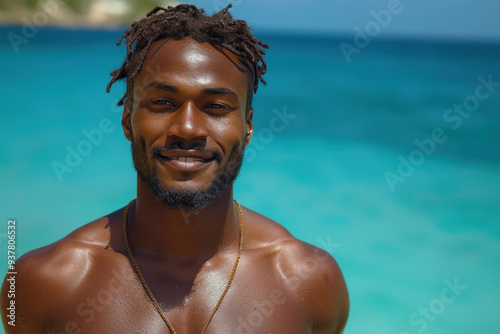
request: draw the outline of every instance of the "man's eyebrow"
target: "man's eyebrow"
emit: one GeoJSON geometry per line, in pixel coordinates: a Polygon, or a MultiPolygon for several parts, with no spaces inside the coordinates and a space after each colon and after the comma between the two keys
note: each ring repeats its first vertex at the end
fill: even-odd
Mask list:
{"type": "Polygon", "coordinates": [[[215,87],[211,88],[207,88],[203,89],[202,94],[207,95],[231,95],[237,98],[238,98],[238,94],[235,92],[227,88],[221,87],[215,87]]]}
{"type": "Polygon", "coordinates": [[[150,83],[144,87],[145,90],[150,89],[159,89],[172,92],[178,92],[178,88],[175,86],[170,84],[158,82],[154,82],[150,83]]]}
{"type": "MultiPolygon", "coordinates": [[[[202,90],[202,95],[230,95],[238,98],[238,94],[232,90],[227,88],[221,87],[210,87],[202,90]]],[[[144,90],[153,89],[159,89],[176,93],[180,90],[174,85],[166,83],[160,82],[152,82],[147,85],[143,88],[144,90]]]]}

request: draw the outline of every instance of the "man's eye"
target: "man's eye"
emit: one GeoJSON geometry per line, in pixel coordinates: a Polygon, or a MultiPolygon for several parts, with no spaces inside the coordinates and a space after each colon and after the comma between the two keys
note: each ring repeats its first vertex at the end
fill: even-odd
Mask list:
{"type": "Polygon", "coordinates": [[[209,108],[224,109],[229,109],[228,107],[221,104],[213,103],[211,104],[209,104],[205,107],[209,108]]]}
{"type": "Polygon", "coordinates": [[[224,104],[215,103],[211,103],[205,106],[206,109],[208,109],[217,111],[222,112],[228,112],[236,109],[234,108],[224,104]]]}
{"type": "Polygon", "coordinates": [[[149,104],[154,105],[166,106],[167,105],[172,105],[174,104],[170,101],[166,99],[156,99],[149,101],[149,104]]]}

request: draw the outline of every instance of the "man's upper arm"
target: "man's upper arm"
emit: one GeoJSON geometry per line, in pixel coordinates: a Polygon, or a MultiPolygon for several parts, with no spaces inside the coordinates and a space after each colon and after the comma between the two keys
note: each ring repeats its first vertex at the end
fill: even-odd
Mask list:
{"type": "Polygon", "coordinates": [[[338,334],[342,333],[346,324],[349,312],[349,297],[345,281],[341,271],[337,263],[331,255],[317,248],[314,248],[314,256],[316,263],[315,273],[312,280],[308,282],[311,297],[308,300],[308,310],[311,318],[314,331],[315,334],[338,334]]]}
{"type": "Polygon", "coordinates": [[[18,333],[29,334],[35,334],[46,333],[47,329],[47,317],[49,309],[48,300],[44,296],[43,286],[51,282],[44,282],[44,277],[38,274],[37,265],[36,261],[30,254],[26,254],[17,261],[15,270],[18,274],[12,275],[7,274],[2,285],[1,294],[1,310],[3,326],[6,334],[14,334],[18,333]]]}

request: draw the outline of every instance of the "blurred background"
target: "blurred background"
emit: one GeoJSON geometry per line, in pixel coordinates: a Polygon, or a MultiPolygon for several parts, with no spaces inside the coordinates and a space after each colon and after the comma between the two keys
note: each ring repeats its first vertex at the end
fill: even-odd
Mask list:
{"type": "MultiPolygon", "coordinates": [[[[499,1],[437,0],[332,0],[286,1],[234,0],[231,14],[250,23],[257,37],[272,46],[267,53],[267,86],[260,86],[254,100],[255,133],[246,153],[244,166],[235,185],[235,198],[246,206],[281,223],[297,237],[329,251],[340,264],[350,290],[351,314],[345,333],[415,334],[470,333],[495,334],[499,332],[500,228],[500,5],[499,1]]],[[[115,105],[125,89],[122,83],[115,85],[109,95],[104,92],[111,71],[120,66],[125,56],[125,47],[114,45],[128,25],[157,5],[177,5],[175,1],[72,0],[14,1],[0,0],[0,89],[2,100],[0,131],[0,171],[1,189],[0,262],[7,268],[7,220],[16,219],[16,256],[60,239],[79,226],[119,208],[135,197],[135,177],[128,144],[120,129],[121,108],[115,105]]],[[[189,1],[211,13],[226,7],[228,0],[189,1]]]]}
{"type": "Polygon", "coordinates": [[[140,0],[99,0],[81,1],[59,0],[22,0],[18,1],[0,0],[0,17],[3,23],[20,24],[24,23],[23,17],[28,18],[38,15],[42,16],[40,8],[48,15],[48,24],[61,26],[80,26],[84,27],[93,26],[101,26],[115,27],[121,24],[129,24],[134,20],[139,19],[156,6],[174,6],[180,3],[176,1],[140,0]]]}

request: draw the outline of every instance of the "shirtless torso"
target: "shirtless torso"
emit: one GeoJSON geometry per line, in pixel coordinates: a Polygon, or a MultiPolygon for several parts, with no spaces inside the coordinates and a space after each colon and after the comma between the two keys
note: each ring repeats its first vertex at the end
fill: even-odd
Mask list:
{"type": "MultiPolygon", "coordinates": [[[[15,327],[6,326],[7,333],[64,333],[68,334],[85,333],[167,333],[168,329],[148,297],[130,264],[125,248],[121,231],[123,208],[80,228],[60,241],[25,255],[17,265],[17,322],[15,327]]],[[[265,217],[243,207],[244,241],[240,262],[230,289],[208,328],[207,333],[285,333],[294,334],[317,333],[341,333],[346,322],[348,311],[348,298],[344,279],[333,258],[323,251],[295,239],[281,226],[265,217]]],[[[160,259],[136,259],[158,302],[178,333],[201,333],[225,286],[234,261],[238,244],[234,244],[204,263],[196,274],[190,270],[173,274],[166,272],[154,272],[145,268],[156,268],[160,259]],[[171,296],[169,304],[162,296],[171,296]]]]}

